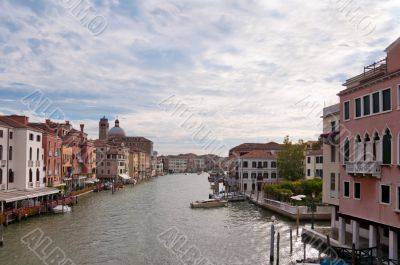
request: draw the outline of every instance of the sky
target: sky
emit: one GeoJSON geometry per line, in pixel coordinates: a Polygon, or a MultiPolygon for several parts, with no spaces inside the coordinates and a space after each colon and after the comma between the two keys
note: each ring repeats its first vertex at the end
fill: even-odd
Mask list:
{"type": "Polygon", "coordinates": [[[400,36],[400,2],[393,0],[372,1],[338,0],[281,1],[275,0],[180,0],[12,0],[1,0],[0,5],[0,114],[17,114],[30,116],[31,120],[42,121],[46,118],[71,121],[77,128],[84,122],[86,131],[92,139],[98,138],[98,121],[106,115],[112,127],[117,116],[121,126],[129,136],[143,136],[152,140],[159,154],[176,154],[186,152],[227,154],[229,148],[244,142],[281,142],[286,134],[296,141],[316,139],[322,130],[321,118],[322,108],[339,102],[337,95],[346,79],[363,72],[363,67],[385,57],[384,49],[400,36]]]}

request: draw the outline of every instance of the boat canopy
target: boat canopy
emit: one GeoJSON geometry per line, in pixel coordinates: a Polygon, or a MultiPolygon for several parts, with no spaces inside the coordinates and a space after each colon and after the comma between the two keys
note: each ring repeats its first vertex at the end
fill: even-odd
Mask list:
{"type": "Polygon", "coordinates": [[[126,174],[121,174],[118,176],[125,180],[130,180],[131,178],[126,174]]]}

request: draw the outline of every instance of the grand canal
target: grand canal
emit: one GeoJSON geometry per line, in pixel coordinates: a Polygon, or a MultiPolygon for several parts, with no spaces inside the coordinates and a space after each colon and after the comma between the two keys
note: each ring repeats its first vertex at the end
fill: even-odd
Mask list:
{"type": "MultiPolygon", "coordinates": [[[[80,200],[78,205],[74,206],[72,213],[61,215],[48,215],[30,219],[7,227],[4,234],[5,244],[0,250],[0,264],[17,265],[44,264],[45,254],[57,247],[68,258],[76,264],[126,264],[139,265],[152,264],[156,265],[179,264],[228,264],[232,265],[269,264],[270,218],[273,214],[246,202],[230,204],[227,208],[191,210],[189,206],[190,201],[208,198],[209,186],[206,175],[188,174],[177,174],[160,177],[133,187],[126,187],[113,195],[109,192],[88,195],[80,200]],[[51,245],[47,248],[32,250],[23,241],[31,231],[43,231],[43,237],[50,239],[51,245]],[[184,255],[190,250],[195,250],[197,256],[191,259],[184,255]]],[[[290,260],[303,257],[302,245],[299,239],[294,245],[294,256],[289,255],[289,245],[288,228],[295,224],[278,218],[276,226],[281,235],[281,264],[287,265],[290,260]]],[[[316,250],[308,249],[308,257],[317,255],[316,250]]]]}

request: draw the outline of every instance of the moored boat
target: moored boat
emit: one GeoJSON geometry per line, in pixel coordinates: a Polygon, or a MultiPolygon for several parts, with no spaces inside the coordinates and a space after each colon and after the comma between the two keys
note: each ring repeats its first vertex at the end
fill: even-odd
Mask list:
{"type": "Polygon", "coordinates": [[[53,213],[59,214],[60,213],[68,213],[72,211],[72,208],[68,206],[64,205],[65,206],[59,205],[53,208],[52,209],[53,213]]]}
{"type": "Polygon", "coordinates": [[[210,200],[205,200],[195,201],[190,203],[191,208],[207,208],[222,207],[226,206],[227,201],[225,200],[220,200],[212,199],[210,200]]]}

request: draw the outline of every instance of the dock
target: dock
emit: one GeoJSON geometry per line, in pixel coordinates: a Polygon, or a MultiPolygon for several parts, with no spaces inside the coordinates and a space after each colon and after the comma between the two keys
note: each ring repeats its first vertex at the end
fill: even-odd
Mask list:
{"type": "Polygon", "coordinates": [[[262,208],[275,212],[292,220],[297,220],[297,217],[301,221],[309,221],[313,219],[321,221],[329,221],[331,218],[331,210],[332,210],[331,206],[316,206],[316,212],[312,213],[308,206],[293,206],[289,204],[282,202],[274,200],[264,198],[260,195],[258,201],[257,198],[246,194],[250,202],[262,208]]]}

